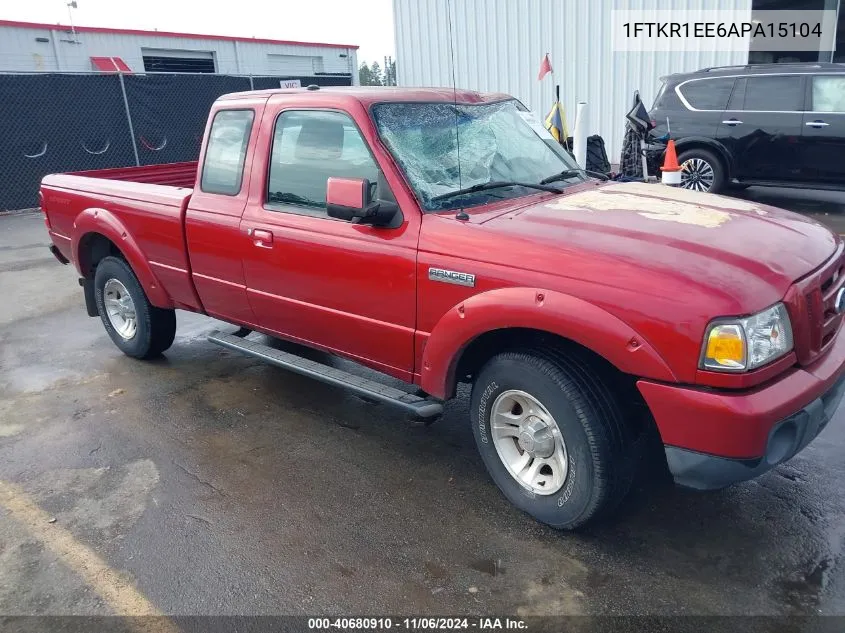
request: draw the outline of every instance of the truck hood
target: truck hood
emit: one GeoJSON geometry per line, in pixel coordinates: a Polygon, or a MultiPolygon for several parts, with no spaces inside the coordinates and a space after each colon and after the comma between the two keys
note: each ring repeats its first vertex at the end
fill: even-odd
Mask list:
{"type": "MultiPolygon", "coordinates": [[[[781,299],[792,283],[821,265],[834,253],[839,238],[822,225],[800,215],[748,201],[651,184],[631,182],[600,185],[524,207],[493,217],[478,218],[488,230],[502,231],[518,239],[525,238],[527,247],[544,245],[554,250],[557,273],[588,280],[591,267],[582,264],[603,259],[611,266],[601,270],[617,270],[625,285],[641,285],[648,294],[670,292],[681,283],[687,291],[692,286],[726,298],[730,309],[756,309],[781,299]]],[[[611,276],[598,281],[605,285],[617,285],[611,276]]],[[[530,256],[512,264],[518,267],[534,259],[530,256]]]]}

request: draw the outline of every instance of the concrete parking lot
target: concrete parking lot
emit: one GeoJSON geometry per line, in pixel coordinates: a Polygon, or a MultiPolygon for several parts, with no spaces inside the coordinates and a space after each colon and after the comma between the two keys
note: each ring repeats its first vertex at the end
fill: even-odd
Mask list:
{"type": "MultiPolygon", "coordinates": [[[[581,614],[845,614],[845,422],[842,411],[805,453],[758,480],[704,495],[673,488],[654,473],[642,477],[618,519],[578,534],[556,533],[510,507],[489,479],[476,452],[468,422],[467,391],[448,405],[445,417],[431,427],[419,427],[400,413],[210,345],[203,335],[220,324],[201,316],[180,313],[176,344],[161,359],[144,363],[123,356],[107,337],[99,320],[87,318],[73,268],[59,266],[45,248],[48,242],[40,214],[0,218],[0,614],[581,614]]],[[[750,189],[741,196],[810,213],[845,233],[845,195],[750,189]]]]}

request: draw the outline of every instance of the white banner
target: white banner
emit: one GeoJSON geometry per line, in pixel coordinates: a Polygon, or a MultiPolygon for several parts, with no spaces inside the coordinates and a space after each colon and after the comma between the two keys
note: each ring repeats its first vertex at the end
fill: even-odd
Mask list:
{"type": "Polygon", "coordinates": [[[834,51],[837,20],[836,10],[810,11],[785,10],[761,11],[741,10],[614,10],[611,14],[613,51],[655,51],[672,52],[695,51],[834,51]]]}

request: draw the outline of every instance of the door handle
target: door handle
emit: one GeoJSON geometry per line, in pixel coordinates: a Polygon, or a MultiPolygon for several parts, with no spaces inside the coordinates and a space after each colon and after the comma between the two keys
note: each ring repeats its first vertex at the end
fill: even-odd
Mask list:
{"type": "Polygon", "coordinates": [[[729,119],[731,120],[726,120],[722,121],[722,124],[730,126],[734,126],[743,124],[743,122],[739,120],[735,119],[729,119]]]}
{"type": "Polygon", "coordinates": [[[810,121],[805,123],[806,126],[816,128],[820,128],[829,126],[830,124],[820,120],[815,120],[817,121],[810,121]]]}
{"type": "Polygon", "coordinates": [[[253,239],[254,245],[263,248],[271,248],[273,241],[273,234],[271,231],[259,229],[249,228],[246,233],[253,239]]]}

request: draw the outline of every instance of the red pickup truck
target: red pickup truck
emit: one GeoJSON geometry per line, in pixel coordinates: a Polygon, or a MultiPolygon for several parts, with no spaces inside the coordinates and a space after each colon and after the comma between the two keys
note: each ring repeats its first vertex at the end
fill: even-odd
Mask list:
{"type": "Polygon", "coordinates": [[[842,398],[845,337],[839,334],[845,302],[845,259],[840,238],[810,219],[755,203],[642,183],[604,182],[587,177],[519,102],[508,95],[433,89],[319,88],[226,94],[212,106],[198,162],[45,176],[40,201],[56,258],[77,268],[89,315],[99,316],[114,343],[129,356],[149,359],[173,343],[177,309],[203,313],[241,327],[236,331],[211,333],[209,341],[432,419],[462,383],[472,383],[470,418],[478,448],[492,478],[510,501],[539,520],[559,528],[575,528],[613,508],[629,489],[647,433],[660,433],[669,470],[680,485],[709,490],[752,478],[791,458],[824,428],[842,398]],[[400,388],[279,351],[251,331],[297,342],[356,361],[407,384],[400,388]]]}

